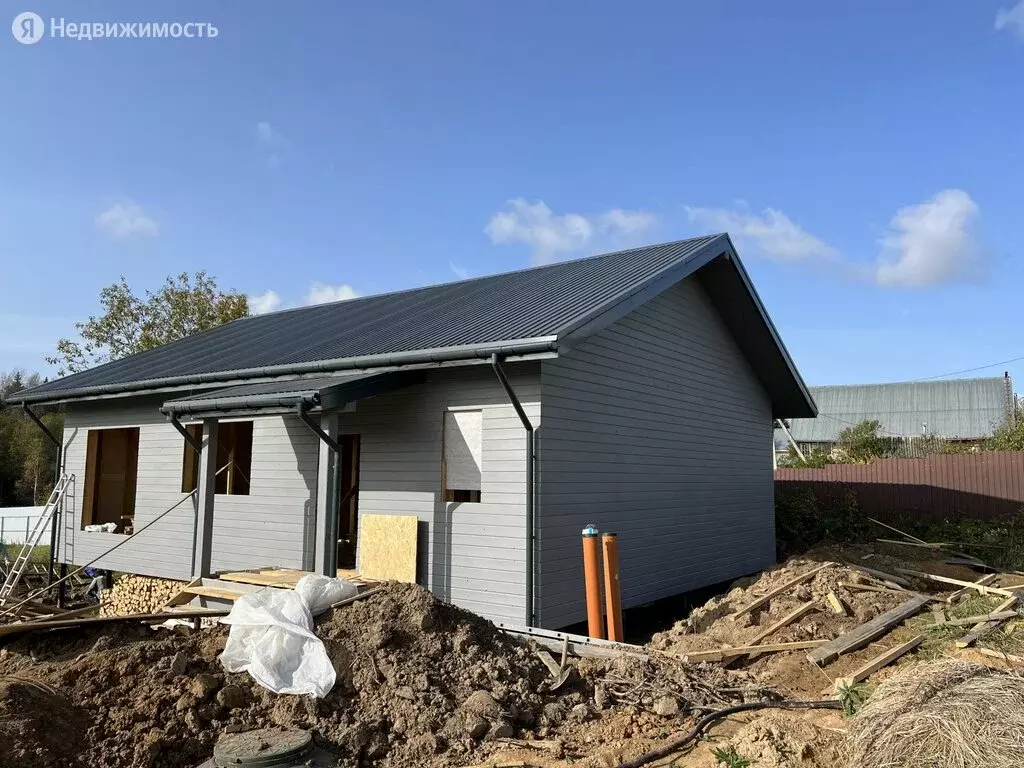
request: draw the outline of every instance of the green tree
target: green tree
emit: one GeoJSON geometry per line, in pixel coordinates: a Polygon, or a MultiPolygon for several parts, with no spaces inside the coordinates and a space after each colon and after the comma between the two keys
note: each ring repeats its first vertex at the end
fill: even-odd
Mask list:
{"type": "Polygon", "coordinates": [[[248,315],[248,303],[245,294],[219,291],[215,279],[201,270],[193,276],[186,272],[167,279],[156,292],[146,291],[144,297],[136,296],[124,277],[100,292],[101,314],[75,324],[81,341],[63,338],[58,341],[56,355],[46,358],[48,363],[59,366],[60,375],[78,372],[98,364],[121,358],[174,341],[248,315]]]}
{"type": "Polygon", "coordinates": [[[838,449],[850,463],[868,463],[874,459],[892,455],[899,441],[897,439],[880,435],[881,425],[878,420],[865,420],[853,426],[843,429],[839,435],[838,449]]]}
{"type": "MultiPolygon", "coordinates": [[[[53,486],[53,472],[56,456],[56,446],[50,442],[39,428],[19,410],[0,406],[0,506],[24,506],[44,503],[53,486]]],[[[43,381],[38,373],[27,374],[18,370],[0,374],[0,395],[7,396],[23,389],[37,385],[43,381]]],[[[40,408],[40,417],[54,435],[60,435],[63,428],[63,415],[56,409],[40,408]]]]}

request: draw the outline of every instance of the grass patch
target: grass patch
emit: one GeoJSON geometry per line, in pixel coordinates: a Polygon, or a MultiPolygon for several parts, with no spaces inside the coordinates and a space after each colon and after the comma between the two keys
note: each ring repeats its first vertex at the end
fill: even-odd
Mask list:
{"type": "MultiPolygon", "coordinates": [[[[45,565],[49,562],[50,554],[50,545],[40,545],[33,548],[29,556],[29,562],[45,565]]],[[[4,544],[8,557],[12,562],[18,556],[22,549],[22,544],[4,544]]]]}

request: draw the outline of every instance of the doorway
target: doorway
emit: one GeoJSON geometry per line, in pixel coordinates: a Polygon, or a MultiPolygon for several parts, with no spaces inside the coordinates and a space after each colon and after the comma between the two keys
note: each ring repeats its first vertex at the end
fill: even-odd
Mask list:
{"type": "Polygon", "coordinates": [[[339,442],[342,448],[340,473],[338,535],[338,569],[354,569],[356,565],[356,553],[358,534],[359,459],[360,449],[360,438],[358,434],[344,434],[339,436],[339,442]]]}

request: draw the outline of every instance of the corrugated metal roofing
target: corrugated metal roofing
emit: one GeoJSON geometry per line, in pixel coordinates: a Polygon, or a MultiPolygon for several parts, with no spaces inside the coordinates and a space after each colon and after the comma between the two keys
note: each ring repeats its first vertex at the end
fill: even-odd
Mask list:
{"type": "Polygon", "coordinates": [[[228,396],[237,397],[272,395],[286,396],[311,394],[329,387],[365,379],[376,374],[364,372],[325,376],[318,376],[285,380],[263,381],[198,392],[188,396],[169,400],[166,405],[188,402],[198,402],[221,399],[228,396]]]}
{"type": "Polygon", "coordinates": [[[1003,377],[981,378],[881,384],[809,387],[818,408],[818,417],[814,419],[792,419],[791,432],[798,442],[835,442],[841,430],[865,420],[879,420],[886,435],[904,437],[916,437],[927,434],[950,438],[972,439],[989,436],[1006,418],[1008,405],[1003,377]]]}
{"type": "Polygon", "coordinates": [[[708,236],[452,283],[242,318],[194,336],[41,385],[31,391],[33,395],[169,377],[256,368],[549,336],[616,296],[644,284],[661,271],[687,259],[719,236],[708,236]]]}
{"type": "Polygon", "coordinates": [[[477,279],[244,318],[179,341],[17,393],[7,400],[14,403],[34,403],[198,387],[220,383],[225,386],[275,378],[470,360],[497,354],[503,357],[551,352],[570,354],[575,345],[680,281],[693,275],[715,306],[771,398],[775,417],[809,416],[815,412],[805,386],[782,343],[727,235],[721,234],[623,251],[477,279]]]}

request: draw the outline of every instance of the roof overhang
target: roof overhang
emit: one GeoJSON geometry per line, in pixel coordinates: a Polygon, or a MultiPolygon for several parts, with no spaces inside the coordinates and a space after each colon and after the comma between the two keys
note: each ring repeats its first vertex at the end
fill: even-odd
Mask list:
{"type": "Polygon", "coordinates": [[[323,360],[299,364],[179,376],[33,393],[32,389],[20,391],[3,399],[5,403],[11,405],[58,403],[145,395],[266,381],[270,379],[351,372],[376,373],[398,369],[424,370],[445,367],[487,364],[494,353],[507,362],[545,359],[557,356],[555,335],[534,338],[509,340],[491,343],[427,349],[379,355],[323,360]]]}
{"type": "Polygon", "coordinates": [[[424,382],[425,372],[421,370],[400,370],[380,373],[367,372],[244,384],[190,395],[165,402],[160,410],[170,417],[182,420],[239,416],[265,415],[303,410],[339,410],[360,400],[424,382]]]}

